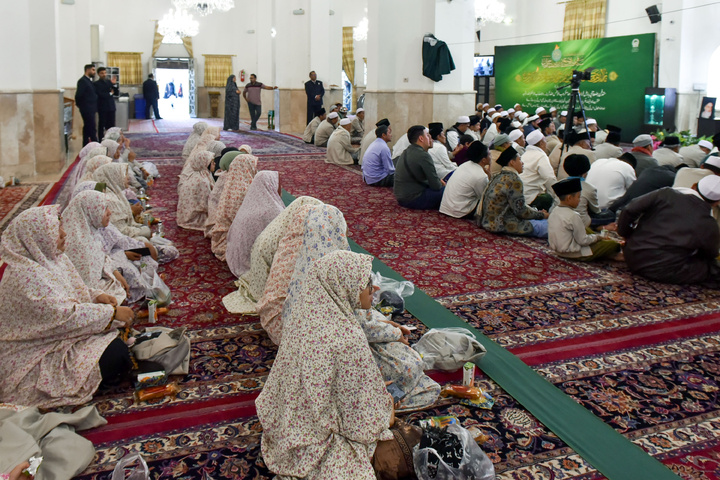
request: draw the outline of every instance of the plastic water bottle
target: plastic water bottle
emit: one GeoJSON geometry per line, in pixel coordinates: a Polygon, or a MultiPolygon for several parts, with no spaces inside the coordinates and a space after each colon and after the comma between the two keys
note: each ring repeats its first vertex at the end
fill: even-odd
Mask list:
{"type": "Polygon", "coordinates": [[[164,237],[164,232],[162,220],[157,223],[157,235],[161,237],[164,237]]]}

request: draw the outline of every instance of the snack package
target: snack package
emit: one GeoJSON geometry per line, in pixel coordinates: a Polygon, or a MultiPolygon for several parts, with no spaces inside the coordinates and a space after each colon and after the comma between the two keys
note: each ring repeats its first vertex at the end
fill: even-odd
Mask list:
{"type": "Polygon", "coordinates": [[[459,398],[472,400],[479,401],[483,396],[483,390],[479,388],[475,387],[471,387],[459,385],[449,385],[442,390],[440,394],[442,397],[446,397],[450,396],[459,398]]]}
{"type": "Polygon", "coordinates": [[[38,457],[32,456],[27,462],[31,465],[27,469],[23,470],[23,474],[33,477],[37,474],[38,469],[43,460],[43,457],[38,457]]]}
{"type": "Polygon", "coordinates": [[[431,427],[447,427],[448,425],[455,424],[459,421],[455,416],[434,416],[419,422],[419,426],[424,430],[431,427]]]}
{"type": "Polygon", "coordinates": [[[157,322],[157,300],[152,299],[148,303],[148,313],[149,323],[153,324],[157,322]]]}
{"type": "Polygon", "coordinates": [[[460,404],[471,407],[476,408],[487,409],[491,409],[494,404],[494,400],[490,394],[484,391],[481,398],[477,399],[461,399],[460,404]]]}
{"type": "Polygon", "coordinates": [[[167,396],[174,396],[181,391],[180,389],[174,382],[166,385],[146,388],[136,391],[135,394],[136,401],[141,402],[163,398],[167,396]]]}

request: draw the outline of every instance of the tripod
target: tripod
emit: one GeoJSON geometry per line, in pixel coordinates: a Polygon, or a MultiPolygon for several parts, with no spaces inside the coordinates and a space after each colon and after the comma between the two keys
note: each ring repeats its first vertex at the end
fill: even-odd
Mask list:
{"type": "Polygon", "coordinates": [[[579,104],[587,137],[591,146],[592,142],[587,124],[584,106],[580,92],[580,82],[583,80],[590,80],[590,72],[594,69],[590,68],[583,72],[573,71],[571,83],[556,88],[559,91],[571,86],[571,96],[568,107],[565,129],[563,136],[563,144],[562,148],[567,152],[569,149],[568,139],[573,128],[576,104],[579,104]]]}

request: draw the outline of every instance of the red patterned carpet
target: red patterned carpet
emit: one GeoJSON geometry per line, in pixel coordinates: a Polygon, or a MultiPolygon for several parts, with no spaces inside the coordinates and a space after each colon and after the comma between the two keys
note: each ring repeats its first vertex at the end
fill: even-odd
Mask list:
{"type": "MultiPolygon", "coordinates": [[[[720,421],[716,402],[720,381],[720,293],[700,288],[659,285],[631,276],[623,266],[614,264],[580,265],[553,256],[542,241],[490,235],[467,221],[450,219],[435,212],[413,212],[397,207],[390,190],[366,187],[355,169],[325,165],[320,156],[279,155],[262,157],[260,168],[280,170],[282,187],[296,195],[308,194],[339,207],[345,214],[352,238],[472,325],[517,354],[559,388],[686,479],[720,479],[720,421]]],[[[260,427],[252,404],[274,359],[275,348],[254,319],[225,313],[219,299],[234,287],[228,268],[215,259],[202,235],[177,229],[174,223],[175,177],[180,170],[176,160],[157,160],[163,175],[150,200],[181,252],[181,259],[164,268],[176,302],[162,324],[190,326],[193,345],[190,375],[179,381],[183,391],[176,399],[149,405],[133,405],[128,386],[101,393],[95,401],[111,424],[86,435],[96,443],[99,455],[81,478],[106,478],[117,459],[129,451],[140,451],[150,462],[153,478],[271,478],[259,454],[260,427]]],[[[493,382],[482,380],[497,400],[493,410],[471,410],[456,404],[435,408],[432,414],[457,414],[465,427],[478,429],[491,438],[482,446],[495,463],[499,478],[593,479],[602,477],[493,382]]],[[[406,320],[419,326],[417,336],[426,329],[413,318],[406,320]]]]}
{"type": "Polygon", "coordinates": [[[6,187],[0,189],[0,232],[4,231],[8,224],[20,213],[28,208],[38,205],[43,199],[53,185],[46,183],[29,183],[13,186],[6,187]]]}

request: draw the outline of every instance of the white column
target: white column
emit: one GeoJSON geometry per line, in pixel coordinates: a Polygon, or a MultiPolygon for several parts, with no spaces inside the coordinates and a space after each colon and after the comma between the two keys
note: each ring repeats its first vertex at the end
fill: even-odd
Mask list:
{"type": "Polygon", "coordinates": [[[0,3],[0,44],[4,46],[0,51],[0,64],[4,66],[0,70],[0,90],[28,90],[31,86],[31,47],[29,39],[30,33],[30,2],[13,2],[5,1],[0,3]]]}
{"type": "MultiPolygon", "coordinates": [[[[29,40],[31,52],[30,72],[31,76],[31,85],[34,90],[56,90],[59,86],[59,49],[58,16],[59,1],[54,0],[32,0],[30,11],[30,36],[29,40]]],[[[16,43],[4,46],[7,48],[16,43]]]]}

